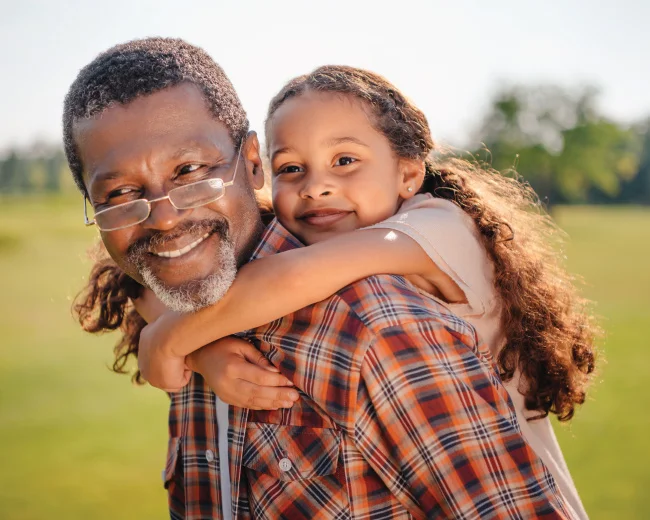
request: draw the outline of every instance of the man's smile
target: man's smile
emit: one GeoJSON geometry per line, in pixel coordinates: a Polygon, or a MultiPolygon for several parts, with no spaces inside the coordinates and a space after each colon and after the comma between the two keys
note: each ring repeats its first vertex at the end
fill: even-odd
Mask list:
{"type": "Polygon", "coordinates": [[[207,238],[210,236],[211,232],[207,232],[202,236],[192,242],[181,248],[173,250],[165,251],[158,251],[153,248],[150,251],[153,255],[166,258],[176,258],[184,255],[195,248],[207,238]]]}

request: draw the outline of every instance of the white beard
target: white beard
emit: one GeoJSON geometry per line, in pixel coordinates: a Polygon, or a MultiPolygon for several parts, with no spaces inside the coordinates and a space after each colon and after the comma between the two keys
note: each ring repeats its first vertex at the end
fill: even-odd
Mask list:
{"type": "Polygon", "coordinates": [[[158,298],[168,309],[182,313],[190,313],[218,302],[226,293],[236,278],[237,269],[234,246],[230,240],[225,240],[220,243],[219,251],[217,256],[218,268],[215,273],[202,280],[193,280],[184,284],[177,288],[168,287],[154,275],[150,268],[139,264],[137,268],[146,286],[150,288],[158,298]]]}

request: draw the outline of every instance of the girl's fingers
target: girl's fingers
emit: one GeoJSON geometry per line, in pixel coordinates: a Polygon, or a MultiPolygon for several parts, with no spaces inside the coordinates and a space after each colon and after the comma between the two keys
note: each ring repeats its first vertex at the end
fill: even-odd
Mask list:
{"type": "Polygon", "coordinates": [[[164,313],[168,310],[150,289],[145,288],[139,298],[132,300],[136,310],[143,318],[147,323],[151,323],[159,318],[164,313]]]}

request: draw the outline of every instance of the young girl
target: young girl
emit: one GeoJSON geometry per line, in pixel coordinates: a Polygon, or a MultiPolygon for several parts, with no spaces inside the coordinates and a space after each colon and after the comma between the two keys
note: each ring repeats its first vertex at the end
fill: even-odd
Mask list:
{"type": "MultiPolygon", "coordinates": [[[[406,276],[421,292],[442,302],[451,312],[472,323],[493,354],[517,412],[524,437],[550,469],[576,516],[587,518],[548,420],[549,411],[568,421],[585,398],[585,388],[594,367],[594,327],[581,299],[548,240],[558,232],[551,220],[541,212],[533,192],[525,185],[458,159],[432,159],[434,146],[425,116],[391,84],[377,74],[353,68],[328,66],[290,81],[271,102],[266,125],[266,141],[272,166],[274,212],[281,224],[308,246],[245,264],[227,295],[213,306],[189,315],[167,313],[144,330],[140,340],[140,367],[149,379],[166,373],[164,386],[180,387],[190,375],[183,371],[185,355],[217,339],[270,322],[329,296],[350,283],[373,274],[392,273],[406,276]]],[[[226,377],[215,391],[224,401],[239,405],[249,396],[232,397],[225,390],[231,382],[226,377]]],[[[143,315],[155,318],[159,312],[149,296],[138,304],[143,315]]]]}

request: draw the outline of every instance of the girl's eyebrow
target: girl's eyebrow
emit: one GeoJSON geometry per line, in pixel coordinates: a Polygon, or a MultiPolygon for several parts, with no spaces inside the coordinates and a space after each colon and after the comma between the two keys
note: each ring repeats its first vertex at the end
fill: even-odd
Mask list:
{"type": "MultiPolygon", "coordinates": [[[[337,137],[328,139],[323,142],[323,145],[329,147],[333,147],[340,144],[349,143],[356,144],[367,148],[370,146],[365,143],[357,138],[350,136],[346,136],[344,137],[337,137]]],[[[286,146],[272,151],[271,156],[271,160],[280,154],[293,152],[292,148],[286,146]]]]}
{"type": "Polygon", "coordinates": [[[289,147],[283,147],[273,151],[271,155],[271,160],[277,155],[290,152],[293,150],[289,147]]]}
{"type": "Polygon", "coordinates": [[[323,144],[329,147],[332,147],[340,144],[349,143],[356,144],[361,146],[368,147],[368,145],[362,141],[354,137],[350,136],[341,137],[333,138],[326,140],[323,144]]]}

